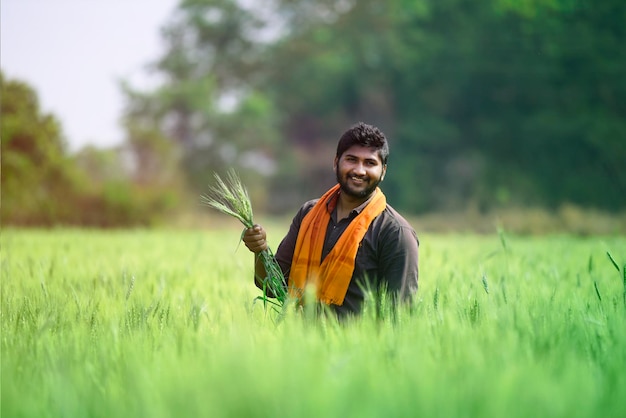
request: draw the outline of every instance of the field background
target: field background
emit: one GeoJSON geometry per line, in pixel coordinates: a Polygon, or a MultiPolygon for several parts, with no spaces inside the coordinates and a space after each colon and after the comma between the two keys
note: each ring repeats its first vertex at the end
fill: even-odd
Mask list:
{"type": "Polygon", "coordinates": [[[0,68],[0,127],[1,417],[211,417],[317,417],[626,417],[626,76],[626,1],[512,0],[361,0],[357,1],[295,0],[134,0],[131,7],[121,2],[46,2],[2,1],[2,64],[0,68]],[[254,300],[261,294],[252,283],[253,256],[239,242],[238,222],[202,207],[200,197],[232,168],[248,190],[256,219],[268,229],[274,250],[301,203],[320,196],[337,182],[332,166],[341,133],[360,120],[381,128],[390,142],[389,166],[382,188],[389,204],[410,220],[420,237],[420,287],[415,308],[378,318],[370,303],[360,319],[341,324],[290,308],[281,317],[254,300]],[[89,64],[99,63],[110,94],[119,94],[119,114],[109,120],[103,111],[108,94],[96,93],[89,64]],[[151,35],[141,24],[163,1],[172,2],[171,11],[151,35]],[[153,35],[161,46],[137,68],[137,40],[153,35]],[[20,73],[10,51],[27,58],[28,73],[20,73]],[[76,135],[71,121],[83,121],[93,135],[76,135]],[[120,131],[114,138],[99,128],[101,121],[120,131]],[[88,114],[64,112],[63,101],[88,114]],[[120,31],[127,25],[134,33],[132,41],[120,31]],[[105,23],[106,16],[115,18],[115,30],[105,23]]]}
{"type": "MultiPolygon", "coordinates": [[[[506,234],[420,234],[420,287],[416,309],[378,321],[369,305],[360,319],[342,325],[289,310],[283,320],[253,300],[260,294],[252,283],[252,256],[238,241],[240,230],[227,221],[221,229],[172,230],[160,229],[102,230],[74,229],[31,230],[4,228],[1,237],[2,417],[382,417],[530,417],[622,417],[626,412],[626,311],[623,271],[626,260],[626,238],[619,236],[570,236],[523,237],[506,234]],[[606,252],[611,254],[622,271],[618,272],[606,252]]],[[[275,248],[287,225],[281,222],[269,225],[271,246],[275,248]]]]}

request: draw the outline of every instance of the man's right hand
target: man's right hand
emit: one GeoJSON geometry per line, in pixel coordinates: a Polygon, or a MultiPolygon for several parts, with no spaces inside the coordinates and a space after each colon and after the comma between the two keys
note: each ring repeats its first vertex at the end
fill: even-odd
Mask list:
{"type": "Polygon", "coordinates": [[[256,254],[260,253],[268,248],[266,237],[266,233],[263,227],[259,225],[254,225],[254,227],[246,229],[242,239],[247,248],[252,252],[256,254]]]}

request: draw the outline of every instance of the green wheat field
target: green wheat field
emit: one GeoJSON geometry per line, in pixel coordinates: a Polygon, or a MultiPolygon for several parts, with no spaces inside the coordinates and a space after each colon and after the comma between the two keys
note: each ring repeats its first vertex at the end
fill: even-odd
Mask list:
{"type": "MultiPolygon", "coordinates": [[[[238,241],[241,230],[236,227],[217,230],[130,230],[108,231],[62,229],[44,230],[3,229],[1,236],[1,417],[25,417],[557,417],[626,417],[626,237],[582,237],[572,236],[522,237],[496,232],[487,236],[420,234],[420,287],[416,307],[381,317],[370,303],[361,318],[341,324],[290,308],[281,314],[264,306],[252,281],[253,256],[238,241]]],[[[274,250],[287,226],[278,224],[271,229],[270,243],[274,250]]]]}

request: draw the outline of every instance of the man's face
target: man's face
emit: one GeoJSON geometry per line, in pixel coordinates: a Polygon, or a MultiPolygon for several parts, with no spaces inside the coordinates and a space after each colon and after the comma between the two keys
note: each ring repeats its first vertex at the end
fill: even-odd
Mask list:
{"type": "Polygon", "coordinates": [[[354,145],[346,150],[339,158],[335,158],[334,166],[338,182],[343,193],[356,198],[365,198],[369,197],[383,179],[386,171],[386,165],[383,165],[378,153],[375,149],[358,145],[354,145]]]}

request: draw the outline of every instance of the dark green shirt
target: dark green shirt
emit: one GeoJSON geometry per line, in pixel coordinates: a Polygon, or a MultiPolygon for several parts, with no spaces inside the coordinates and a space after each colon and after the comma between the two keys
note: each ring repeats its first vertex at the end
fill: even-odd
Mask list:
{"type": "MultiPolygon", "coordinates": [[[[388,204],[381,214],[373,220],[359,246],[355,261],[355,268],[342,306],[331,305],[331,307],[340,317],[351,313],[360,313],[365,296],[364,286],[375,292],[385,289],[395,299],[410,301],[417,291],[418,283],[418,241],[415,231],[407,221],[388,204]]],[[[304,217],[319,200],[315,199],[305,203],[295,216],[288,232],[277,249],[276,258],[287,280],[288,279],[299,229],[304,217]]],[[[369,200],[352,211],[348,217],[337,222],[336,208],[329,208],[331,218],[328,225],[321,257],[322,262],[351,222],[369,202],[369,200]]]]}

